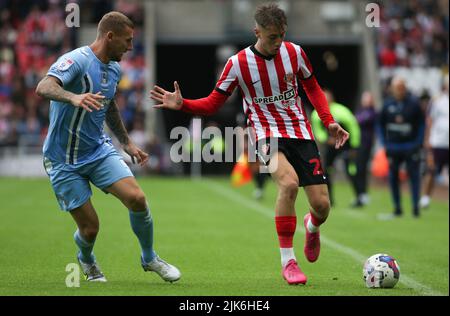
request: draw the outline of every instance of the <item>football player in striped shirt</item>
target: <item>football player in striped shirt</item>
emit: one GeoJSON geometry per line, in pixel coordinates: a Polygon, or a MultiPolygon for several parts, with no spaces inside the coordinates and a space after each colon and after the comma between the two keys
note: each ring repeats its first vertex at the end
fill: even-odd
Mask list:
{"type": "Polygon", "coordinates": [[[114,99],[116,88],[121,76],[120,61],[124,53],[132,49],[133,31],[134,27],[132,21],[120,12],[110,12],[103,16],[98,25],[97,37],[94,43],[74,50],[61,56],[50,68],[45,78],[41,80],[36,89],[37,94],[50,100],[50,125],[43,149],[44,165],[61,209],[70,213],[78,227],[74,235],[75,242],[79,249],[77,258],[88,281],[106,282],[106,278],[100,269],[93,252],[93,248],[99,228],[99,220],[91,200],[90,182],[106,193],[110,193],[119,199],[128,209],[132,229],[137,237],[142,251],[140,260],[144,271],[153,271],[159,274],[164,280],[172,282],[180,279],[180,273],[178,269],[159,258],[153,249],[153,222],[146,198],[129,168],[113,146],[109,137],[103,132],[104,121],[116,136],[125,152],[143,166],[148,160],[148,154],[137,148],[130,139],[121,119],[118,107],[114,99]]]}
{"type": "Polygon", "coordinates": [[[230,57],[215,88],[207,98],[192,100],[183,98],[178,83],[174,82],[175,92],[170,92],[156,85],[151,92],[151,97],[159,103],[154,107],[173,109],[203,115],[211,114],[218,110],[238,86],[243,96],[243,110],[256,134],[257,148],[267,151],[258,156],[269,153],[270,160],[263,161],[268,167],[272,177],[278,186],[278,195],[275,208],[275,221],[280,247],[282,270],[282,275],[289,284],[306,284],[307,278],[298,265],[293,246],[293,239],[297,224],[295,205],[299,185],[304,188],[311,207],[303,219],[306,232],[304,253],[308,261],[313,262],[318,259],[320,248],[319,226],[327,219],[330,208],[327,180],[321,166],[319,152],[302,102],[298,94],[299,83],[303,87],[329,133],[336,139],[335,148],[341,148],[349,137],[348,133],[333,119],[325,96],[317,82],[310,63],[303,49],[298,45],[284,40],[287,28],[286,14],[275,4],[268,4],[257,7],[255,15],[255,33],[257,40],[255,44],[230,57]],[[274,137],[278,142],[278,149],[270,152],[271,148],[267,146],[274,137]]]}

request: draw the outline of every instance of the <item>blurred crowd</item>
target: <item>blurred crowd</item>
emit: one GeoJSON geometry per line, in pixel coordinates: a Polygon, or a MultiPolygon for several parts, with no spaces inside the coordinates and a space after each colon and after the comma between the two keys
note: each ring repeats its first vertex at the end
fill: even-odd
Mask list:
{"type": "Polygon", "coordinates": [[[448,39],[449,17],[448,13],[449,2],[446,0],[392,0],[380,2],[381,10],[381,26],[377,31],[377,53],[380,65],[390,67],[400,66],[411,67],[436,67],[448,69],[448,39]]]}
{"type": "MultiPolygon", "coordinates": [[[[15,146],[20,145],[41,146],[46,135],[48,126],[48,101],[42,99],[35,94],[35,88],[38,82],[46,73],[49,67],[62,54],[77,47],[77,35],[76,28],[67,27],[65,23],[66,14],[65,9],[66,1],[58,0],[25,1],[11,0],[0,0],[0,146],[15,146]]],[[[145,79],[145,69],[144,48],[142,31],[143,19],[142,2],[130,1],[117,1],[113,4],[109,1],[80,1],[69,1],[78,3],[81,9],[81,23],[97,23],[103,14],[112,10],[118,10],[128,15],[136,25],[133,51],[125,55],[121,63],[123,73],[118,91],[117,100],[126,126],[129,131],[144,124],[143,94],[145,79]]]]}

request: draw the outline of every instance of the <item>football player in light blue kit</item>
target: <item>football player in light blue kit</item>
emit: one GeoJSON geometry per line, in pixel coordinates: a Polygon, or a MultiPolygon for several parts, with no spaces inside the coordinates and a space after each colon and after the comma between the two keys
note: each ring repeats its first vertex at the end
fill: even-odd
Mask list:
{"type": "Polygon", "coordinates": [[[137,148],[129,138],[120,116],[118,107],[114,99],[116,88],[121,76],[119,61],[125,52],[132,50],[133,22],[120,12],[110,12],[103,16],[98,25],[97,38],[90,46],[81,47],[60,57],[37,86],[35,93],[50,100],[50,124],[43,150],[45,167],[61,209],[70,213],[78,226],[74,236],[75,242],[79,249],[77,258],[88,281],[107,281],[100,269],[93,252],[94,243],[99,229],[99,220],[90,198],[92,194],[90,182],[102,190],[115,196],[129,209],[129,215],[132,228],[138,239],[142,250],[141,263],[145,271],[154,271],[167,281],[177,281],[181,275],[178,269],[159,258],[153,250],[153,222],[145,196],[129,168],[114,148],[109,137],[104,134],[103,126],[105,122],[118,139],[124,151],[141,165],[147,162],[148,154],[137,148]]]}

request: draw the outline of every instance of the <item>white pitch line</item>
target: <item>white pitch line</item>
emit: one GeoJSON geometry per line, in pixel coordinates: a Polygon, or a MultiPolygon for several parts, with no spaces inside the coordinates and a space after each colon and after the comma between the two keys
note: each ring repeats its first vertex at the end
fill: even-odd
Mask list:
{"type": "MultiPolygon", "coordinates": [[[[274,218],[273,210],[237,193],[229,188],[214,181],[203,179],[197,183],[203,185],[210,190],[242,205],[272,219],[274,218]]],[[[428,286],[424,285],[410,277],[402,273],[399,282],[426,296],[446,296],[446,295],[428,286]]],[[[351,257],[360,263],[363,264],[366,259],[364,255],[351,248],[336,242],[326,237],[321,232],[321,241],[328,246],[351,257]]],[[[304,235],[304,228],[298,224],[296,229],[304,235]]]]}

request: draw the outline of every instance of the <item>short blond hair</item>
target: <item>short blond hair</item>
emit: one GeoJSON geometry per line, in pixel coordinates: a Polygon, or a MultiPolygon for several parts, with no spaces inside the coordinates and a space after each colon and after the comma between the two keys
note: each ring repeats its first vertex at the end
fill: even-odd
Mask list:
{"type": "Polygon", "coordinates": [[[134,29],[134,25],[132,21],[126,16],[122,12],[112,11],[103,16],[98,25],[97,33],[98,31],[98,36],[102,36],[106,34],[111,31],[116,34],[119,34],[123,32],[127,26],[134,29]]]}
{"type": "Polygon", "coordinates": [[[274,26],[281,30],[287,26],[287,19],[284,11],[275,3],[267,3],[269,4],[264,4],[257,7],[254,16],[256,22],[260,27],[266,28],[269,26],[274,26]]]}

